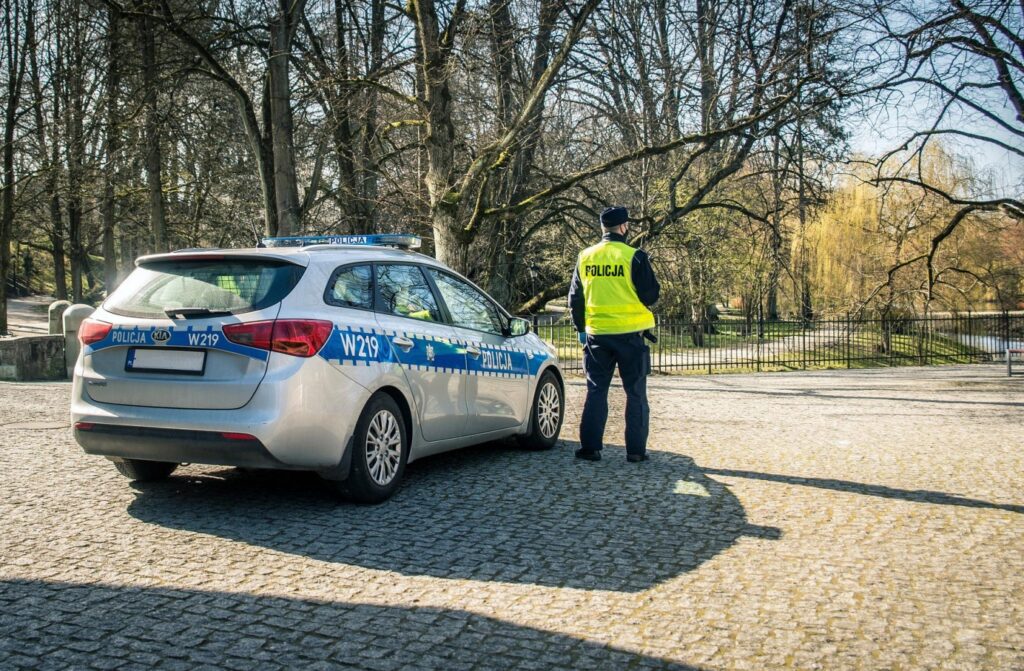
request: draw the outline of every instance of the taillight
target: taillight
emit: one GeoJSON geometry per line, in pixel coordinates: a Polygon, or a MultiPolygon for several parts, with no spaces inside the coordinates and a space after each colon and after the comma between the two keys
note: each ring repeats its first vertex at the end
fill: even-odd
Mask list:
{"type": "Polygon", "coordinates": [[[81,324],[79,328],[78,335],[79,341],[84,345],[90,345],[104,339],[109,333],[113,324],[93,319],[86,319],[81,324]]]}
{"type": "Polygon", "coordinates": [[[322,347],[330,336],[333,326],[332,322],[316,320],[282,319],[283,320],[252,322],[228,325],[223,327],[223,332],[226,338],[235,343],[266,350],[270,350],[299,357],[309,357],[315,355],[322,347]]]}
{"type": "Polygon", "coordinates": [[[224,326],[222,330],[227,339],[238,344],[265,350],[271,350],[271,341],[274,321],[259,321],[253,322],[233,324],[224,326]]]}
{"type": "Polygon", "coordinates": [[[272,350],[294,356],[307,357],[315,355],[325,343],[329,337],[333,328],[333,323],[319,320],[299,320],[286,319],[274,321],[272,350]]]}

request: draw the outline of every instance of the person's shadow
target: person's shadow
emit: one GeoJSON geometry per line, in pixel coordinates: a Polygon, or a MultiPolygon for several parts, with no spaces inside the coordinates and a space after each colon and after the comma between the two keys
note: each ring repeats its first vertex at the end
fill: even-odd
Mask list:
{"type": "Polygon", "coordinates": [[[312,474],[211,469],[199,475],[176,475],[165,482],[135,485],[138,493],[127,512],[143,522],[209,534],[298,555],[403,574],[618,591],[641,591],[691,570],[732,545],[741,535],[778,539],[778,529],[749,526],[742,506],[728,488],[704,475],[689,457],[654,451],[646,464],[627,464],[623,448],[607,447],[601,463],[582,462],[573,458],[574,443],[563,443],[548,452],[526,452],[502,441],[416,461],[407,468],[404,483],[392,499],[377,506],[339,504],[323,481],[312,474]]]}

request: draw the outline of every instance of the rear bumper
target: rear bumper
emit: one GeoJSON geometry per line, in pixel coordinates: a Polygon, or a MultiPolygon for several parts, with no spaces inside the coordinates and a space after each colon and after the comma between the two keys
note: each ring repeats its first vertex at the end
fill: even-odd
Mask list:
{"type": "Polygon", "coordinates": [[[247,405],[235,410],[219,410],[153,407],[99,403],[88,396],[80,376],[76,375],[72,386],[71,423],[83,422],[102,427],[123,427],[131,431],[146,429],[164,433],[146,435],[137,440],[145,447],[132,444],[139,437],[105,432],[74,431],[76,440],[87,453],[117,458],[135,458],[169,462],[248,466],[252,463],[239,461],[239,446],[234,440],[219,446],[219,440],[195,439],[200,434],[219,436],[225,431],[252,435],[273,461],[271,467],[319,471],[334,468],[340,464],[358,416],[358,409],[365,405],[369,392],[334,369],[322,358],[299,359],[274,353],[267,375],[247,405]],[[185,446],[180,446],[176,438],[186,436],[185,446]],[[168,432],[177,432],[174,439],[167,439],[168,432]],[[133,450],[143,450],[150,456],[142,456],[133,450]],[[281,357],[280,365],[274,365],[274,357],[281,357]]]}
{"type": "Polygon", "coordinates": [[[227,438],[221,433],[213,432],[104,424],[93,424],[87,429],[75,427],[73,436],[86,453],[110,457],[181,463],[192,463],[278,469],[288,468],[288,465],[275,458],[257,438],[251,437],[247,439],[227,438]]]}

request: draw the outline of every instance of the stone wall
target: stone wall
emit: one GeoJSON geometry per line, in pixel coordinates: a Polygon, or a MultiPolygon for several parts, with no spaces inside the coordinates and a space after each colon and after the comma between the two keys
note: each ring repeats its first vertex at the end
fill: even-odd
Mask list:
{"type": "Polygon", "coordinates": [[[67,379],[65,368],[65,340],[63,335],[49,335],[47,336],[30,336],[0,339],[0,379],[21,381],[42,380],[60,380],[67,379]]]}

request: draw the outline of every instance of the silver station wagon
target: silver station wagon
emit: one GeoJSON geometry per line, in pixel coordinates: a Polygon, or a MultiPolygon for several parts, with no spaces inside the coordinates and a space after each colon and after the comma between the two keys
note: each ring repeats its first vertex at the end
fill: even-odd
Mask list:
{"type": "Polygon", "coordinates": [[[554,351],[532,332],[528,322],[511,316],[476,286],[432,258],[399,247],[417,243],[415,236],[335,236],[268,239],[266,248],[227,250],[188,250],[139,258],[136,269],[79,329],[82,351],[76,363],[71,408],[75,439],[87,453],[105,456],[134,481],[166,478],[181,463],[316,471],[352,501],[380,502],[394,493],[407,463],[424,456],[514,435],[529,449],[551,448],[558,439],[564,412],[564,383],[554,351]]]}

